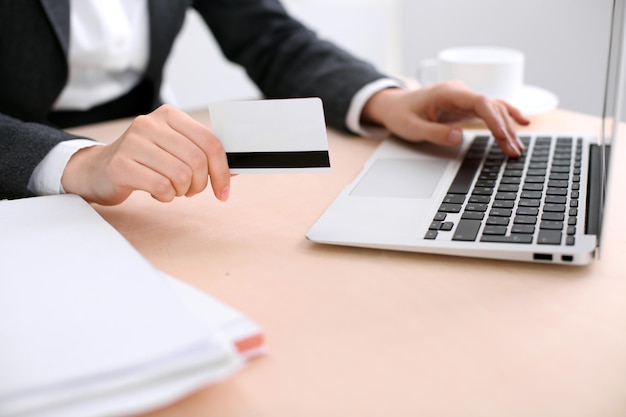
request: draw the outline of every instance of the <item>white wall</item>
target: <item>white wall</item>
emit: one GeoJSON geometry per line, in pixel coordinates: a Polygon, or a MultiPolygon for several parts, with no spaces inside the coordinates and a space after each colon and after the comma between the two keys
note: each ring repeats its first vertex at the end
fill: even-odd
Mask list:
{"type": "MultiPolygon", "coordinates": [[[[560,107],[595,115],[601,114],[608,36],[609,13],[612,0],[444,0],[283,0],[286,7],[323,37],[333,40],[353,53],[374,63],[384,71],[414,77],[420,60],[434,56],[438,50],[455,45],[484,44],[513,47],[522,50],[526,56],[525,83],[551,90],[559,96],[560,107]]],[[[259,93],[240,68],[225,61],[210,34],[197,14],[190,12],[165,72],[180,106],[185,109],[201,108],[211,101],[258,97],[259,93]]],[[[626,105],[622,119],[626,120],[626,105]]]]}
{"type": "Polygon", "coordinates": [[[608,29],[612,0],[526,0],[522,1],[504,0],[439,0],[435,1],[405,0],[402,4],[403,49],[403,73],[414,75],[421,59],[433,57],[439,49],[462,45],[492,45],[512,47],[522,50],[526,57],[525,83],[552,90],[559,97],[560,107],[595,115],[601,115],[609,33],[608,29]]]}

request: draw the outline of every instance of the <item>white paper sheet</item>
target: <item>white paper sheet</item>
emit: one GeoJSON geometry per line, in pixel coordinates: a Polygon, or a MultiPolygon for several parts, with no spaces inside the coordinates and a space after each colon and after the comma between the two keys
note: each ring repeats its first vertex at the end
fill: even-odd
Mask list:
{"type": "Polygon", "coordinates": [[[239,368],[243,362],[230,341],[186,306],[167,281],[116,231],[79,197],[64,195],[0,202],[0,383],[0,416],[60,415],[67,416],[118,415],[147,409],[169,402],[209,382],[221,380],[239,368]]]}

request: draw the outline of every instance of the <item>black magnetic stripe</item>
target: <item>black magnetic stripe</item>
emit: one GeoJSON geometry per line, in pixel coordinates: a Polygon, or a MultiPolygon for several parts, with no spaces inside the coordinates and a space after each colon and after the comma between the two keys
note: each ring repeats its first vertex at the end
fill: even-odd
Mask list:
{"type": "Polygon", "coordinates": [[[330,164],[328,151],[292,151],[290,152],[227,152],[228,163],[230,168],[300,168],[323,167],[330,167],[330,164]]]}

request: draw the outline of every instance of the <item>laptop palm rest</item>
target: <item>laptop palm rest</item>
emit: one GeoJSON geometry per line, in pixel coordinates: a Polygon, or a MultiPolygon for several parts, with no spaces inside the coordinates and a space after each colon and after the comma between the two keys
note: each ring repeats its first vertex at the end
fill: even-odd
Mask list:
{"type": "Polygon", "coordinates": [[[425,199],[430,198],[440,181],[444,172],[450,161],[441,159],[414,159],[384,158],[374,162],[367,172],[350,193],[351,196],[368,197],[407,198],[425,199]]]}

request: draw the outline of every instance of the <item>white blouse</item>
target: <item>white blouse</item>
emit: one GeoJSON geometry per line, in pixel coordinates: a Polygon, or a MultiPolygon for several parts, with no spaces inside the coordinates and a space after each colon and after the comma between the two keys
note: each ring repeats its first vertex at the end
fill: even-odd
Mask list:
{"type": "Polygon", "coordinates": [[[70,33],[68,58],[69,64],[69,81],[54,105],[54,110],[86,110],[119,97],[130,91],[140,81],[148,63],[149,51],[148,0],[70,0],[70,33]]]}

